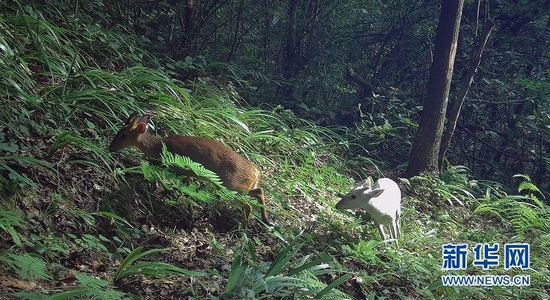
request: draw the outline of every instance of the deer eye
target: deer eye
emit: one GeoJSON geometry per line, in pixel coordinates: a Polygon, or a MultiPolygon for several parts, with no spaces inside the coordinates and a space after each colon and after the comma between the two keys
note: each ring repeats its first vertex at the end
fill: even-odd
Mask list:
{"type": "Polygon", "coordinates": [[[351,199],[355,199],[356,197],[356,195],[353,195],[352,194],[351,199]]]}

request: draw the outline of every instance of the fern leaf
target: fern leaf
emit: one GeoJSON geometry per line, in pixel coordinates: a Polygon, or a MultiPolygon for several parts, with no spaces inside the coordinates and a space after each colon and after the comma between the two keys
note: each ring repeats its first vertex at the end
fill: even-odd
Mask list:
{"type": "Polygon", "coordinates": [[[198,178],[204,179],[215,184],[219,188],[224,188],[220,178],[217,174],[207,169],[199,163],[195,162],[188,157],[175,154],[168,151],[165,144],[163,144],[162,152],[161,157],[162,164],[170,167],[177,168],[185,170],[189,170],[193,172],[198,178]]]}

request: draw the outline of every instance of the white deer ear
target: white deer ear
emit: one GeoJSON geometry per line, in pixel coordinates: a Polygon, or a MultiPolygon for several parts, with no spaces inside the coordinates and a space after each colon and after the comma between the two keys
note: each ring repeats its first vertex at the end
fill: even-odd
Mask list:
{"type": "Polygon", "coordinates": [[[371,176],[370,176],[366,179],[367,185],[369,188],[372,188],[373,184],[373,180],[371,176]]]}
{"type": "Polygon", "coordinates": [[[380,196],[384,191],[386,189],[381,188],[377,188],[368,192],[368,195],[373,198],[380,196]]]}
{"type": "Polygon", "coordinates": [[[361,189],[361,188],[366,187],[367,183],[367,180],[366,179],[361,181],[355,185],[354,190],[361,189]]]}

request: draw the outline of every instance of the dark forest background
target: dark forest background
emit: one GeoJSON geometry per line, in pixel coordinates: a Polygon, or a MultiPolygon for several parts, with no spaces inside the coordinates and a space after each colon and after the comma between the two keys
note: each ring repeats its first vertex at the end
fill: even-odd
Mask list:
{"type": "MultiPolygon", "coordinates": [[[[439,1],[213,1],[191,1],[122,1],[87,3],[83,9],[90,9],[89,20],[76,16],[79,22],[95,22],[106,28],[125,26],[139,37],[139,45],[155,54],[176,77],[183,80],[196,77],[217,78],[222,76],[237,86],[243,101],[251,105],[280,105],[323,126],[340,126],[340,130],[354,130],[361,148],[355,149],[357,155],[366,155],[397,169],[407,161],[420,116],[434,50],[434,37],[441,5],[439,1]],[[375,140],[363,135],[373,128],[380,128],[385,135],[375,140]]],[[[548,137],[549,121],[548,109],[549,93],[549,42],[550,36],[549,1],[466,1],[462,14],[456,58],[449,99],[451,103],[457,99],[461,86],[461,78],[465,77],[483,32],[489,25],[492,29],[461,111],[456,130],[446,157],[451,165],[466,165],[477,177],[509,183],[512,174],[523,173],[530,175],[535,183],[547,190],[549,141],[548,137]]]]}

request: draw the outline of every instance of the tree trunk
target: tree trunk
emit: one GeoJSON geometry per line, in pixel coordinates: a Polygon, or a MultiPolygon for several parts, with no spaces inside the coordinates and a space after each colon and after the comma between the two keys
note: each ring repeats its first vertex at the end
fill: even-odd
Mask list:
{"type": "MultiPolygon", "coordinates": [[[[286,41],[284,51],[284,57],[282,73],[284,78],[289,81],[295,76],[296,72],[299,53],[298,48],[299,41],[297,29],[297,11],[299,0],[288,0],[288,9],[287,14],[288,22],[286,30],[286,41]]],[[[292,101],[294,88],[292,85],[288,84],[283,88],[283,97],[288,101],[292,101]]]]}
{"type": "Polygon", "coordinates": [[[448,111],[446,128],[442,139],[440,152],[439,155],[439,171],[442,172],[444,158],[447,151],[450,146],[452,138],[454,134],[460,113],[468,91],[471,86],[475,74],[480,63],[482,54],[489,38],[491,32],[494,25],[494,19],[488,19],[484,24],[483,29],[479,38],[477,47],[474,51],[466,71],[461,81],[460,89],[455,100],[451,102],[448,111]]]}
{"type": "Polygon", "coordinates": [[[194,6],[194,0],[186,0],[184,3],[184,32],[188,39],[194,28],[193,22],[194,6]]]}
{"type": "Polygon", "coordinates": [[[442,0],[441,10],[434,43],[434,56],[430,71],[424,102],[424,106],[422,115],[419,126],[419,131],[415,139],[413,147],[409,158],[409,162],[406,175],[410,177],[418,174],[423,171],[434,170],[438,170],[438,161],[450,87],[452,77],[461,17],[464,0],[442,0]]]}

